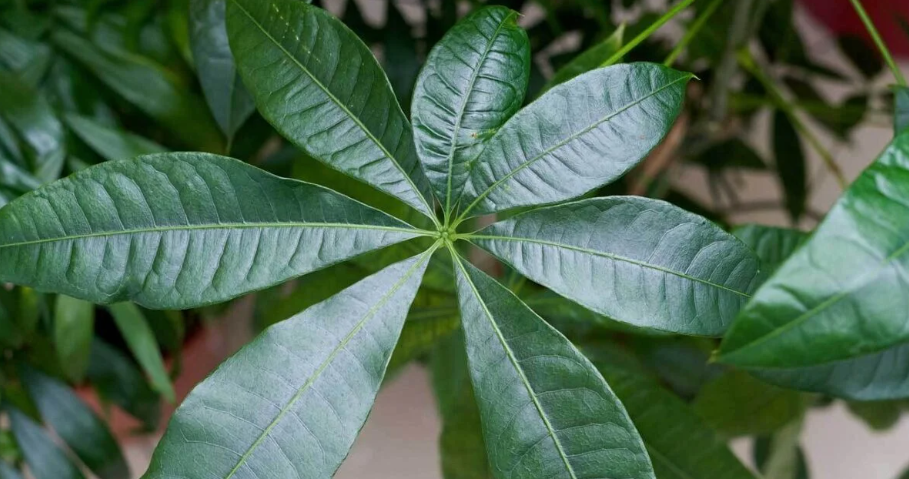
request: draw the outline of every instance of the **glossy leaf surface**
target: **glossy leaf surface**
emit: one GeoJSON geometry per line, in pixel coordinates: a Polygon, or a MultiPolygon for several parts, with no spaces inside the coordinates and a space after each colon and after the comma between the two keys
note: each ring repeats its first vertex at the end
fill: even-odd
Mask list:
{"type": "Polygon", "coordinates": [[[251,479],[267,477],[331,477],[348,453],[371,408],[385,372],[386,367],[432,250],[391,266],[359,282],[338,294],[269,329],[227,361],[193,391],[176,413],[154,456],[145,478],[216,478],[251,479]]]}
{"type": "Polygon", "coordinates": [[[369,49],[354,33],[326,11],[297,0],[277,0],[270,2],[255,0],[228,0],[228,35],[238,68],[262,115],[289,140],[326,164],[401,199],[427,215],[432,216],[430,187],[417,159],[412,130],[393,93],[387,78],[369,49]]]}
{"type": "Polygon", "coordinates": [[[750,248],[751,248],[767,269],[768,273],[773,271],[788,258],[809,235],[799,230],[753,224],[747,224],[735,228],[732,233],[750,248]]]}
{"type": "Polygon", "coordinates": [[[722,344],[720,360],[743,367],[780,369],[821,365],[880,352],[909,340],[909,330],[905,327],[909,308],[909,298],[904,294],[909,263],[909,226],[902,220],[909,212],[905,198],[909,196],[909,134],[902,134],[893,141],[879,158],[846,191],[808,241],[792,255],[760,289],[738,317],[722,344]]]}
{"type": "Polygon", "coordinates": [[[577,197],[595,188],[615,180],[643,159],[649,151],[661,141],[680,112],[685,86],[692,75],[653,64],[637,63],[614,66],[591,71],[552,89],[511,118],[489,142],[472,169],[461,202],[465,214],[476,215],[517,207],[552,203],[577,197]]]}
{"type": "Polygon", "coordinates": [[[414,94],[412,113],[417,151],[434,190],[447,212],[459,198],[469,173],[470,162],[476,158],[489,138],[521,107],[528,83],[531,60],[527,33],[516,24],[518,13],[503,7],[487,7],[474,12],[452,28],[432,50],[418,79],[414,94]]]}
{"type": "Polygon", "coordinates": [[[478,269],[456,257],[459,295],[470,372],[482,421],[492,473],[499,479],[519,479],[599,477],[655,478],[644,446],[624,408],[596,369],[568,340],[539,317],[507,289],[478,269]]]}
{"type": "Polygon", "coordinates": [[[723,333],[761,280],[758,261],[744,244],[705,219],[661,201],[635,197],[608,197],[580,201],[563,205],[538,209],[495,224],[471,236],[469,240],[493,253],[527,277],[588,308],[616,320],[644,327],[687,334],[713,336],[723,333]]]}
{"type": "Polygon", "coordinates": [[[26,195],[0,210],[0,279],[101,303],[130,300],[152,309],[180,309],[215,303],[267,287],[368,251],[418,236],[413,227],[320,186],[279,178],[233,159],[207,154],[177,153],[150,156],[99,165],[26,195]]]}
{"type": "Polygon", "coordinates": [[[189,4],[190,20],[190,40],[194,59],[200,82],[207,102],[217,123],[228,139],[232,139],[235,133],[255,110],[255,105],[237,73],[233,57],[228,41],[225,22],[226,12],[226,0],[191,0],[189,4]]]}

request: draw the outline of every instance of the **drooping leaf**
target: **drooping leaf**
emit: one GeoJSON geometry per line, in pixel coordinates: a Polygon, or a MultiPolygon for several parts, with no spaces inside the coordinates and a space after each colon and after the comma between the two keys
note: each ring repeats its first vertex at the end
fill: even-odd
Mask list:
{"type": "Polygon", "coordinates": [[[806,402],[802,393],[780,388],[760,381],[741,371],[730,371],[706,385],[693,403],[694,410],[710,425],[717,431],[726,436],[731,437],[772,433],[804,414],[806,402]]]}
{"type": "Polygon", "coordinates": [[[482,428],[480,414],[471,382],[463,336],[460,331],[444,340],[433,353],[431,364],[433,386],[442,422],[442,429],[439,439],[440,456],[444,479],[490,479],[494,477],[490,469],[482,428]]]}
{"type": "Polygon", "coordinates": [[[0,71],[0,111],[0,116],[4,117],[27,144],[32,173],[40,182],[48,182],[57,179],[62,169],[65,156],[64,134],[63,127],[45,98],[36,90],[30,87],[9,72],[0,71]]]}
{"type": "Polygon", "coordinates": [[[77,467],[57,445],[44,429],[31,418],[13,406],[6,404],[3,408],[9,418],[11,428],[31,474],[36,479],[85,479],[77,467]]]}
{"type": "Polygon", "coordinates": [[[661,479],[717,478],[732,479],[754,479],[754,475],[733,455],[724,441],[692,411],[691,407],[669,391],[665,390],[653,379],[648,377],[642,365],[633,362],[625,364],[633,359],[616,359],[615,352],[603,350],[603,345],[590,350],[585,349],[622,402],[640,434],[652,460],[656,476],[661,479]]]}
{"type": "Polygon", "coordinates": [[[896,87],[894,94],[895,102],[894,121],[895,135],[896,135],[909,129],[909,87],[896,87]]]}
{"type": "Polygon", "coordinates": [[[128,347],[142,368],[149,377],[151,387],[161,394],[170,402],[175,401],[175,393],[153,332],[141,311],[136,305],[129,303],[118,303],[109,307],[110,312],[128,347]]]}
{"type": "Polygon", "coordinates": [[[64,117],[67,126],[83,141],[106,160],[113,161],[129,159],[141,155],[166,152],[166,148],[149,140],[123,130],[108,127],[88,118],[71,114],[64,117]]]}
{"type": "Polygon", "coordinates": [[[884,63],[878,53],[869,43],[866,39],[856,35],[848,34],[837,37],[837,43],[841,51],[845,56],[862,74],[866,78],[870,79],[881,73],[884,67],[884,63]]]}
{"type": "Polygon", "coordinates": [[[67,385],[30,368],[24,366],[21,370],[24,384],[45,421],[87,467],[101,479],[122,479],[129,476],[129,469],[116,441],[106,426],[75,394],[67,385]]]}
{"type": "Polygon", "coordinates": [[[755,461],[764,479],[809,479],[809,473],[806,459],[799,442],[801,436],[804,418],[798,417],[780,429],[765,440],[759,438],[755,443],[755,461]]]}
{"type": "Polygon", "coordinates": [[[233,478],[252,477],[331,477],[348,453],[371,408],[385,373],[385,369],[433,249],[422,254],[389,267],[359,282],[335,296],[269,329],[227,361],[193,391],[176,413],[154,455],[146,479],[181,477],[233,478]]]}
{"type": "Polygon", "coordinates": [[[150,387],[141,371],[134,365],[132,361],[117,349],[96,338],[92,345],[91,357],[87,377],[101,399],[115,404],[134,417],[142,421],[144,429],[151,431],[156,429],[160,418],[160,398],[150,387]]]}
{"type": "Polygon", "coordinates": [[[807,167],[804,152],[802,148],[801,139],[791,121],[785,112],[778,110],[774,112],[773,123],[773,147],[776,171],[783,190],[786,208],[792,220],[797,221],[805,211],[807,202],[807,167]]]}
{"type": "Polygon", "coordinates": [[[228,0],[227,23],[229,40],[239,71],[264,117],[289,140],[326,164],[401,199],[434,219],[429,182],[423,174],[416,155],[412,130],[393,93],[387,78],[369,49],[356,35],[333,16],[321,9],[297,0],[279,0],[268,2],[253,0],[228,0]]]}
{"type": "Polygon", "coordinates": [[[489,142],[472,169],[461,202],[464,214],[477,215],[517,207],[552,203],[576,197],[616,179],[642,160],[663,138],[680,112],[685,86],[692,75],[654,64],[636,63],[618,65],[591,71],[554,88],[511,118],[489,142]]]}
{"type": "Polygon", "coordinates": [[[654,478],[654,473],[644,446],[626,411],[597,370],[568,340],[538,316],[509,291],[484,273],[455,256],[461,312],[471,376],[479,409],[492,472],[498,478],[522,479],[596,477],[654,478]]]}
{"type": "Polygon", "coordinates": [[[860,419],[870,428],[875,431],[885,431],[890,429],[897,424],[905,410],[909,409],[909,402],[902,400],[888,400],[886,401],[851,401],[847,403],[848,409],[852,415],[860,419]]]}
{"type": "Polygon", "coordinates": [[[560,68],[543,88],[541,91],[544,92],[558,85],[568,81],[582,74],[600,67],[616,53],[622,47],[624,40],[625,25],[621,24],[609,37],[575,57],[572,61],[560,68]]]}
{"type": "Polygon", "coordinates": [[[757,256],[762,262],[768,273],[772,272],[789,257],[808,236],[807,233],[795,229],[775,227],[755,224],[746,224],[735,228],[732,233],[754,251],[757,256]]]}
{"type": "Polygon", "coordinates": [[[242,294],[264,288],[363,253],[421,235],[417,230],[376,210],[319,186],[277,177],[233,159],[208,154],[178,153],[147,156],[99,165],[26,195],[0,210],[0,280],[65,294],[99,303],[111,303],[129,300],[152,309],[181,309],[220,302],[242,294]]]}
{"type": "Polygon", "coordinates": [[[846,191],[808,241],[793,254],[759,290],[739,315],[721,345],[720,360],[743,367],[779,369],[829,365],[836,361],[879,353],[909,340],[909,331],[905,326],[909,300],[905,294],[909,227],[900,219],[908,213],[905,199],[909,194],[909,134],[902,134],[895,139],[882,154],[846,191]]]}
{"type": "Polygon", "coordinates": [[[396,2],[386,2],[386,19],[382,34],[382,40],[383,53],[382,64],[394,92],[401,104],[403,111],[410,111],[412,93],[420,69],[421,63],[418,53],[418,45],[411,26],[407,22],[401,10],[396,2]]]}
{"type": "Polygon", "coordinates": [[[191,0],[190,5],[190,38],[193,56],[201,85],[207,102],[217,123],[230,142],[239,128],[255,110],[255,105],[237,73],[233,57],[228,41],[225,22],[226,12],[226,0],[191,0]]]}
{"type": "Polygon", "coordinates": [[[691,160],[694,162],[700,164],[712,171],[721,171],[728,168],[763,170],[767,168],[763,159],[748,144],[737,138],[733,138],[713,145],[696,157],[691,160]]]}
{"type": "Polygon", "coordinates": [[[90,359],[92,339],[94,335],[94,327],[95,313],[93,304],[64,295],[57,295],[54,319],[54,342],[60,364],[70,380],[77,383],[81,382],[85,375],[90,359]]]}
{"type": "Polygon", "coordinates": [[[184,144],[201,151],[223,151],[221,136],[216,125],[202,99],[192,93],[167,70],[146,57],[120,50],[102,48],[61,27],[53,32],[52,37],[54,44],[84,66],[105,85],[169,130],[184,144]]]}
{"type": "Polygon", "coordinates": [[[414,94],[412,113],[416,146],[426,173],[436,194],[446,211],[450,211],[460,196],[468,177],[470,165],[483,148],[489,138],[521,107],[528,83],[531,60],[529,43],[526,32],[517,25],[518,13],[503,7],[488,7],[476,11],[459,22],[432,50],[418,79],[414,94]]]}
{"type": "Polygon", "coordinates": [[[694,335],[716,336],[722,334],[762,279],[757,259],[743,243],[706,220],[662,201],[635,197],[609,197],[584,200],[563,205],[538,209],[495,224],[468,237],[470,241],[490,251],[527,277],[592,310],[613,319],[637,326],[694,335]]]}

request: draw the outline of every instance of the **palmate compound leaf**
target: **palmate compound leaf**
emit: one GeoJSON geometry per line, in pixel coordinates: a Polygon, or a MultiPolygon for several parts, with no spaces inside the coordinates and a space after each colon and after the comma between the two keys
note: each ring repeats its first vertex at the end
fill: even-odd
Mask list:
{"type": "Polygon", "coordinates": [[[195,479],[330,478],[348,453],[371,408],[428,261],[436,246],[421,254],[390,266],[295,316],[271,327],[223,364],[192,392],[176,413],[154,455],[145,479],[195,479]]]}
{"type": "Polygon", "coordinates": [[[263,116],[289,140],[320,161],[398,198],[434,219],[429,182],[423,173],[417,158],[412,129],[395,97],[388,80],[369,48],[349,29],[330,13],[299,0],[228,0],[227,21],[228,35],[238,70],[263,116]]]}
{"type": "Polygon", "coordinates": [[[446,212],[450,211],[460,195],[469,174],[469,163],[479,154],[489,137],[521,107],[528,84],[531,60],[529,42],[526,32],[516,24],[518,13],[503,7],[487,7],[479,10],[468,16],[451,29],[432,50],[416,83],[412,111],[416,147],[427,175],[446,212]]]}
{"type": "Polygon", "coordinates": [[[662,139],[669,130],[680,111],[686,83],[694,76],[655,64],[637,63],[612,66],[591,71],[555,87],[512,117],[489,141],[471,169],[468,183],[461,198],[462,218],[524,206],[548,204],[574,198],[616,179],[640,162],[662,139]]]}
{"type": "Polygon", "coordinates": [[[135,159],[101,164],[27,194],[0,210],[0,280],[101,303],[130,300],[151,309],[180,309],[221,302],[251,291],[259,290],[366,252],[422,235],[418,230],[385,214],[325,188],[293,180],[282,179],[232,158],[200,153],[174,153],[140,157],[135,159]]]}
{"type": "Polygon", "coordinates": [[[497,479],[573,479],[588,477],[654,478],[653,470],[644,445],[621,403],[592,364],[565,338],[499,283],[453,254],[457,264],[459,297],[470,372],[479,409],[492,472],[497,479]]]}
{"type": "MultiPolygon", "coordinates": [[[[720,347],[720,361],[746,368],[778,370],[826,366],[837,362],[883,352],[909,341],[909,330],[906,326],[909,298],[906,294],[909,260],[909,225],[903,220],[909,209],[909,133],[903,133],[895,139],[875,162],[850,187],[805,244],[794,253],[759,290],[737,317],[720,347]]],[[[892,362],[906,353],[887,357],[892,362]]]]}
{"type": "Polygon", "coordinates": [[[705,219],[662,201],[636,197],[604,197],[534,210],[495,224],[467,237],[469,241],[490,251],[528,278],[600,314],[637,326],[691,335],[718,336],[724,332],[762,279],[758,260],[742,242],[705,219]]]}

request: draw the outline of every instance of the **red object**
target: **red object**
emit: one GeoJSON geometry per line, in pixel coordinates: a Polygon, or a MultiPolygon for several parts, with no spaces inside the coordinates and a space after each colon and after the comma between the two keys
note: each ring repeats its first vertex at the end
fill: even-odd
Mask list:
{"type": "MultiPolygon", "coordinates": [[[[893,55],[909,59],[909,32],[904,31],[900,26],[897,19],[901,18],[909,24],[909,0],[860,0],[862,4],[893,55]]],[[[835,34],[852,34],[865,38],[870,42],[871,38],[857,13],[853,7],[850,0],[800,0],[814,18],[824,24],[835,34]]]]}

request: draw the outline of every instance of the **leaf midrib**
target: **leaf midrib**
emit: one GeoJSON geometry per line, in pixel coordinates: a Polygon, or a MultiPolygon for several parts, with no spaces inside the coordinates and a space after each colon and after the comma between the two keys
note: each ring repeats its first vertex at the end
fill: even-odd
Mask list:
{"type": "Polygon", "coordinates": [[[577,252],[610,259],[616,261],[622,262],[676,276],[683,279],[699,283],[738,295],[744,298],[751,298],[751,295],[720,284],[692,276],[678,271],[618,255],[556,242],[521,237],[482,235],[470,235],[467,240],[475,244],[473,240],[478,239],[482,240],[499,241],[524,242],[565,249],[577,252]]]}
{"type": "MultiPolygon", "coordinates": [[[[427,200],[416,186],[411,178],[403,169],[399,162],[363,123],[320,81],[299,61],[272,36],[237,0],[230,0],[234,5],[242,11],[250,21],[264,35],[310,78],[331,101],[346,114],[349,119],[359,126],[360,130],[370,139],[391,162],[401,174],[426,209],[423,213],[431,218],[435,222],[439,221],[431,214],[433,210],[427,200]]],[[[405,121],[406,130],[412,127],[405,121]]]]}
{"type": "Polygon", "coordinates": [[[365,313],[363,317],[321,364],[309,379],[300,388],[265,429],[261,433],[254,442],[240,458],[234,467],[224,479],[231,479],[239,471],[249,458],[294,405],[321,375],[334,359],[375,314],[385,305],[410,278],[419,267],[437,250],[441,242],[437,242],[429,250],[425,251],[422,256],[382,298],[365,313]]]}
{"type": "MultiPolygon", "coordinates": [[[[579,132],[572,135],[521,164],[503,177],[492,184],[471,203],[460,216],[460,219],[466,218],[468,213],[496,188],[519,172],[533,164],[542,158],[549,155],[555,151],[572,142],[603,124],[665,90],[677,83],[684,81],[688,81],[691,77],[690,75],[685,75],[668,83],[656,89],[636,100],[611,113],[579,132]]],[[[507,131],[508,123],[501,131],[507,131]]]]}
{"type": "Polygon", "coordinates": [[[412,233],[418,236],[429,236],[433,234],[427,231],[402,227],[360,225],[341,223],[322,223],[282,222],[280,223],[221,223],[206,225],[190,225],[159,228],[141,228],[116,231],[63,236],[12,243],[0,244],[0,249],[7,248],[28,246],[46,243],[69,241],[75,241],[84,239],[153,233],[165,233],[175,231],[226,230],[244,229],[315,228],[329,228],[385,231],[407,233],[412,233]]]}
{"type": "Polygon", "coordinates": [[[490,324],[514,368],[518,374],[550,436],[551,437],[571,479],[577,479],[576,474],[552,425],[549,420],[540,403],[523,370],[520,366],[505,338],[484,301],[477,288],[463,264],[459,255],[453,247],[449,247],[451,254],[471,288],[476,298],[480,304],[490,324]]]}

